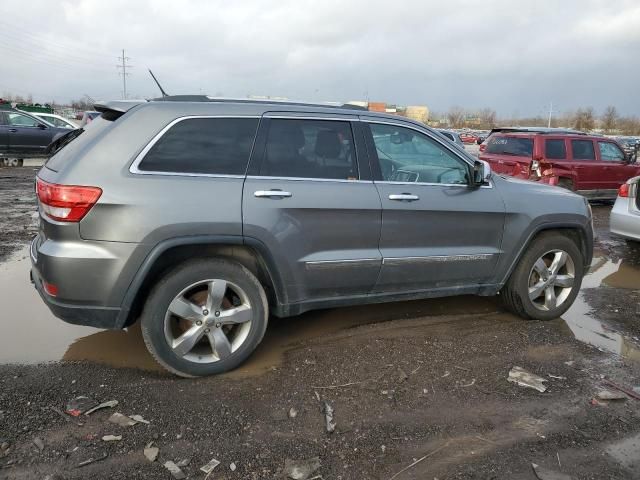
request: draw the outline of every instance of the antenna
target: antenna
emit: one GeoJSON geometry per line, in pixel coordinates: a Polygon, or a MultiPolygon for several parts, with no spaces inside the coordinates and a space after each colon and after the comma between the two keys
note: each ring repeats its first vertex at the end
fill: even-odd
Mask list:
{"type": "Polygon", "coordinates": [[[169,96],[162,87],[157,79],[153,73],[149,68],[148,70],[149,72],[161,92],[162,96],[165,97],[169,96]]]}

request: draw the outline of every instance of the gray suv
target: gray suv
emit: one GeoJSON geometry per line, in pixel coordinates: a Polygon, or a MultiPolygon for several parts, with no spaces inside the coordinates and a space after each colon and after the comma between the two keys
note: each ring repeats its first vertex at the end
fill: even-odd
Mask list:
{"type": "Polygon", "coordinates": [[[53,313],[67,322],[121,330],[140,318],[143,337],[151,353],[167,369],[181,376],[200,376],[223,372],[239,365],[253,352],[265,333],[269,316],[284,317],[319,308],[465,294],[500,295],[508,309],[524,318],[545,320],[558,317],[573,303],[592,257],[593,232],[590,208],[583,198],[560,188],[492,175],[490,169],[435,131],[406,118],[343,107],[252,101],[224,101],[189,95],[144,102],[113,102],[95,106],[102,114],[70,141],[62,142],[36,177],[41,226],[31,248],[33,283],[53,313]]]}

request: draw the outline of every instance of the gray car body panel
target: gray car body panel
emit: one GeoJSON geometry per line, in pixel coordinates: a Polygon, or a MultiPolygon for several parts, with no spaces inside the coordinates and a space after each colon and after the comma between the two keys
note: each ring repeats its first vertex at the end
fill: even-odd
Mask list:
{"type": "MultiPolygon", "coordinates": [[[[394,184],[371,178],[371,159],[362,142],[360,128],[369,121],[399,123],[433,138],[471,166],[476,159],[449,142],[444,136],[416,122],[396,116],[314,106],[242,102],[151,102],[114,107],[123,115],[113,122],[97,118],[80,137],[61,150],[38,173],[39,178],[52,183],[99,186],[103,191],[101,198],[81,222],[69,224],[54,222],[41,216],[41,226],[32,251],[34,281],[42,294],[42,278],[59,286],[59,296],[54,300],[42,295],[54,312],[65,320],[121,329],[129,320],[128,315],[148,272],[167,249],[183,245],[244,245],[254,250],[268,271],[277,299],[270,307],[277,315],[290,315],[314,308],[359,303],[471,293],[489,295],[498,292],[532,236],[544,228],[570,228],[579,230],[585,239],[585,262],[591,262],[592,236],[589,209],[582,198],[559,188],[494,176],[484,187],[394,184]],[[357,155],[362,181],[342,181],[260,177],[255,174],[231,176],[136,173],[135,161],[160,132],[177,119],[196,116],[253,117],[266,119],[280,116],[330,118],[352,122],[356,139],[357,155]],[[410,204],[389,203],[388,194],[405,192],[408,188],[415,189],[421,201],[410,204]],[[281,189],[291,193],[292,197],[278,200],[254,197],[257,190],[281,189]],[[79,314],[64,313],[67,306],[75,312],[84,307],[86,320],[79,314]]],[[[248,170],[261,160],[259,148],[253,150],[248,170]]]]}

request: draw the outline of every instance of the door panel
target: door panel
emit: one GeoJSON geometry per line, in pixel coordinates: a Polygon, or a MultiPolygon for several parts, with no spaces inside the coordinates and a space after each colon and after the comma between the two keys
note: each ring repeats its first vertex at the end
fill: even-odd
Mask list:
{"type": "Polygon", "coordinates": [[[382,201],[382,228],[380,242],[383,263],[379,279],[374,290],[378,293],[422,290],[488,283],[492,281],[494,268],[499,257],[504,224],[505,208],[499,192],[490,185],[480,188],[467,187],[470,165],[445,144],[421,131],[395,126],[396,133],[385,126],[370,124],[369,141],[368,145],[377,186],[382,201]],[[410,145],[388,149],[386,135],[390,136],[391,144],[407,138],[410,145]],[[398,171],[415,181],[401,182],[388,179],[398,179],[398,171]],[[407,155],[414,147],[418,153],[407,155]]]}
{"type": "Polygon", "coordinates": [[[381,226],[380,199],[372,181],[362,181],[352,178],[357,175],[356,152],[350,122],[301,119],[270,119],[261,123],[261,138],[265,139],[264,153],[253,159],[250,171],[263,173],[249,176],[245,180],[243,200],[243,233],[245,237],[259,240],[269,250],[280,270],[287,290],[289,304],[315,299],[368,294],[376,282],[382,260],[378,247],[381,226]]]}

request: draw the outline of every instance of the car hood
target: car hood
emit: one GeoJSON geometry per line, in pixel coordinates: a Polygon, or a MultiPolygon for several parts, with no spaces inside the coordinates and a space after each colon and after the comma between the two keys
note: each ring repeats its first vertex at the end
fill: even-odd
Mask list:
{"type": "Polygon", "coordinates": [[[518,189],[525,189],[526,192],[531,193],[536,193],[548,195],[555,195],[575,197],[580,197],[580,196],[564,188],[543,183],[522,179],[510,176],[495,174],[495,176],[499,181],[508,183],[509,184],[518,184],[518,189]]]}

